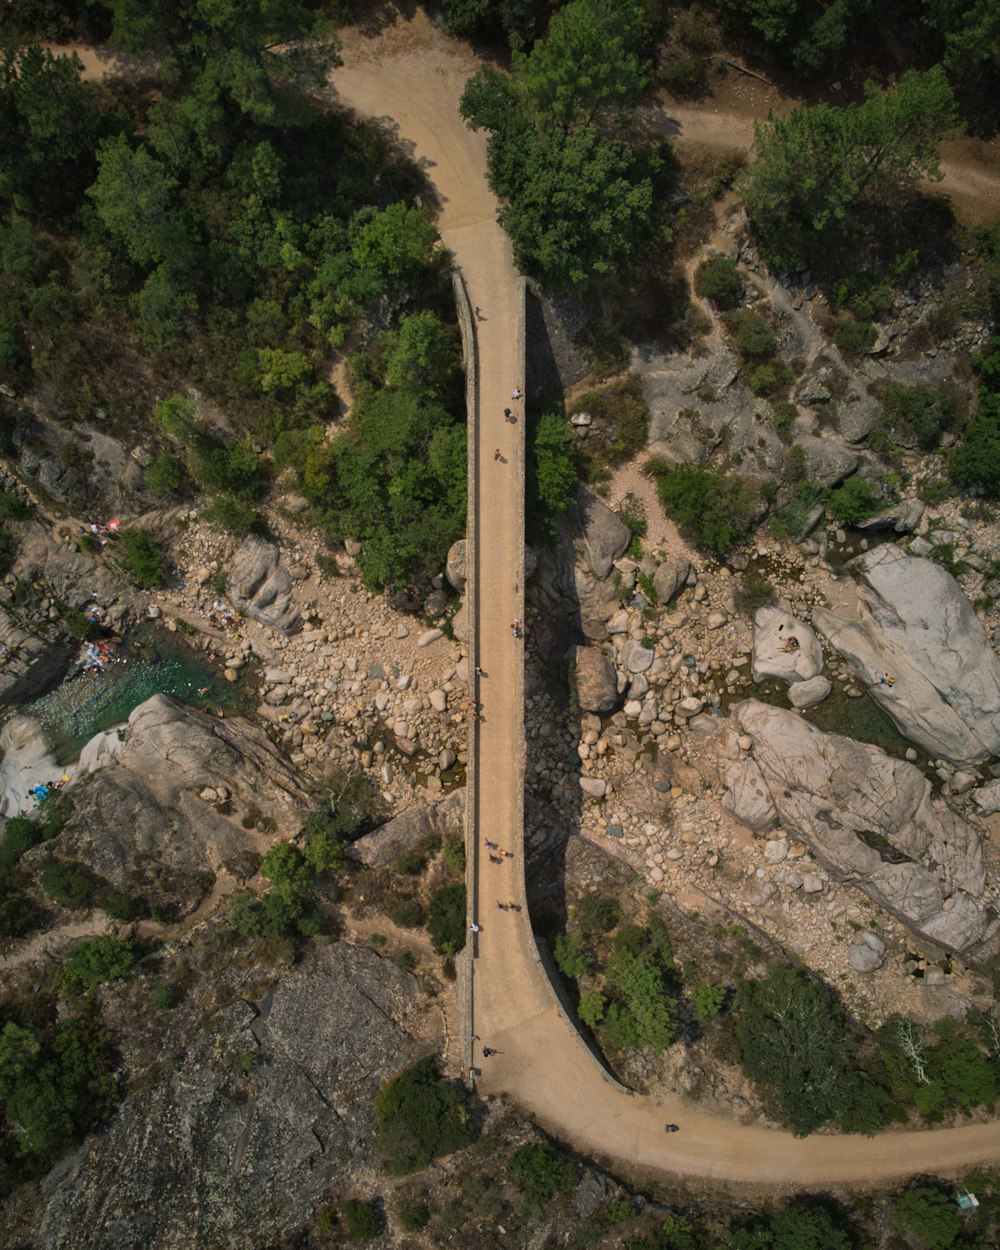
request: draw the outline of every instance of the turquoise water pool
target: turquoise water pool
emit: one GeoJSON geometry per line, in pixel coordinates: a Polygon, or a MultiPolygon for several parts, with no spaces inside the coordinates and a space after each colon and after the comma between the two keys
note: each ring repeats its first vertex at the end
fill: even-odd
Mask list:
{"type": "Polygon", "coordinates": [[[74,761],[85,743],[94,735],[126,720],[134,708],[156,693],[167,695],[196,707],[211,708],[219,707],[238,712],[248,712],[255,704],[242,682],[232,683],[225,680],[222,667],[185,643],[183,639],[166,631],[147,628],[130,636],[119,650],[116,660],[102,670],[80,673],[35,702],[22,705],[20,712],[41,721],[60,765],[74,761]]]}

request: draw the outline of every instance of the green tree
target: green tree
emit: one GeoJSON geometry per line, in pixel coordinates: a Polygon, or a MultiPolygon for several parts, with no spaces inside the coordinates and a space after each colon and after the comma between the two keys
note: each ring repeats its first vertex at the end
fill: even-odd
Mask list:
{"type": "Polygon", "coordinates": [[[806,1135],[830,1119],[844,1119],[869,1092],[856,1073],[854,1051],[841,1007],[828,987],[789,967],[774,964],[765,980],[743,982],[738,990],[735,1032],[744,1071],[765,1093],[775,1112],[799,1135],[806,1135]]]}
{"type": "Polygon", "coordinates": [[[386,336],[386,381],[388,386],[435,398],[447,397],[453,394],[459,374],[460,355],[457,327],[447,326],[429,310],[413,314],[404,314],[400,319],[398,330],[386,336]]]}
{"type": "Polygon", "coordinates": [[[312,872],[301,851],[296,847],[286,842],[280,842],[273,845],[265,854],[261,863],[260,872],[271,884],[272,890],[290,909],[299,905],[312,884],[312,872]]]}
{"type": "Polygon", "coordinates": [[[454,1085],[440,1076],[434,1059],[428,1056],[385,1084],[375,1096],[373,1104],[377,1124],[377,1148],[387,1159],[389,1171],[395,1175],[404,1175],[419,1170],[433,1159],[450,1153],[468,1144],[474,1137],[473,1126],[454,1085]]]}
{"type": "Polygon", "coordinates": [[[573,918],[583,937],[597,937],[614,928],[621,918],[621,911],[616,899],[596,892],[590,892],[580,897],[573,910],[573,918]]]}
{"type": "Polygon", "coordinates": [[[565,418],[556,413],[543,413],[532,431],[531,450],[531,462],[529,466],[529,488],[532,497],[531,510],[537,516],[544,519],[543,524],[550,527],[554,519],[569,508],[575,495],[577,480],[573,434],[565,418]]]}
{"type": "Polygon", "coordinates": [[[173,261],[189,249],[187,226],[174,203],[178,182],[165,165],[143,145],[133,148],[123,134],[103,141],[98,150],[98,172],[96,180],[87,193],[94,202],[99,217],[116,242],[123,246],[132,260],[143,266],[155,266],[169,258],[173,261]]]}
{"type": "Polygon", "coordinates": [[[606,1001],[603,994],[596,990],[591,990],[581,995],[577,1008],[577,1013],[580,1020],[584,1025],[593,1030],[603,1021],[606,1009],[606,1001]]]}
{"type": "Polygon", "coordinates": [[[360,211],[350,223],[350,253],[355,269],[346,287],[350,295],[364,308],[386,294],[410,294],[430,271],[433,261],[437,231],[425,212],[397,201],[384,209],[367,208],[360,211]]]}
{"type": "Polygon", "coordinates": [[[892,1201],[891,1220],[894,1227],[915,1236],[923,1250],[946,1250],[958,1241],[962,1232],[962,1222],[958,1211],[952,1199],[940,1191],[924,1185],[905,1191],[892,1201]]]}
{"type": "Polygon", "coordinates": [[[752,225],[770,262],[778,267],[828,270],[833,257],[841,264],[862,235],[876,227],[872,224],[901,209],[905,194],[923,178],[941,178],[937,145],[957,128],[957,111],[944,71],[938,66],[925,73],[910,71],[890,91],[869,86],[863,103],[840,108],[824,105],[797,108],[787,116],[756,127],[753,160],[741,186],[752,225]]]}
{"type": "Polygon", "coordinates": [[[704,983],[694,989],[691,994],[691,1002],[695,1015],[699,1021],[705,1022],[717,1016],[725,1003],[728,991],[725,986],[717,983],[704,983]]]}
{"type": "Polygon", "coordinates": [[[648,81],[648,65],[640,58],[640,50],[650,34],[647,7],[641,0],[621,0],[613,6],[602,0],[572,0],[552,16],[546,35],[537,41],[528,54],[514,53],[516,89],[532,119],[541,127],[590,123],[601,115],[633,104],[648,81]]]}
{"type": "Polygon", "coordinates": [[[738,303],[743,291],[743,282],[736,262],[726,257],[714,257],[699,266],[695,281],[695,288],[699,295],[710,300],[719,308],[732,308],[738,303]]]}
{"type": "Polygon", "coordinates": [[[350,1240],[360,1242],[370,1241],[379,1234],[381,1222],[374,1202],[350,1199],[340,1203],[340,1215],[350,1240]]]}
{"type": "Polygon", "coordinates": [[[556,935],[553,948],[553,957],[558,968],[563,975],[572,979],[578,979],[584,975],[592,962],[590,955],[584,950],[581,933],[560,933],[556,935]]]}
{"type": "Polygon", "coordinates": [[[82,64],[76,55],[58,55],[34,45],[23,49],[7,49],[0,54],[0,201],[12,193],[45,219],[66,217],[77,208],[80,193],[93,176],[94,162],[93,146],[97,123],[93,86],[82,81],[82,64]]]}
{"type": "Polygon", "coordinates": [[[827,506],[832,516],[847,524],[858,524],[866,520],[876,512],[884,502],[872,485],[860,476],[854,475],[846,480],[842,485],[830,493],[827,500],[827,506]]]}

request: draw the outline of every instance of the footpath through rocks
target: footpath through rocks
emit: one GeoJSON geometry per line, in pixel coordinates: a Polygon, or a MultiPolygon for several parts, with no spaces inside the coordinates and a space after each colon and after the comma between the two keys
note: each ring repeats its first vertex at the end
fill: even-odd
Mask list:
{"type": "Polygon", "coordinates": [[[524,471],[503,411],[524,380],[517,376],[520,281],[485,182],[485,141],[464,127],[456,107],[462,86],[477,64],[466,46],[437,33],[420,11],[371,38],[348,31],[343,46],[344,65],[332,77],[339,101],[371,117],[387,119],[424,168],[441,198],[441,237],[454,254],[472,301],[482,312],[478,326],[480,439],[477,449],[479,563],[472,573],[478,588],[478,639],[471,639],[473,659],[483,670],[478,696],[482,704],[475,759],[480,783],[476,836],[480,865],[476,886],[479,932],[474,935],[474,1025],[481,1092],[513,1098],[546,1128],[590,1156],[628,1168],[790,1188],[836,1183],[873,1183],[911,1173],[952,1171],[998,1156],[998,1130],[994,1123],[928,1132],[883,1134],[873,1140],[829,1135],[806,1139],[708,1114],[676,1097],[657,1099],[635,1096],[607,1076],[558,1004],[539,962],[527,912],[498,911],[495,902],[523,899],[523,830],[519,822],[523,781],[523,713],[518,703],[523,655],[509,628],[523,599],[523,586],[516,582],[523,522],[514,475],[524,471]],[[680,1124],[680,1134],[664,1135],[668,1120],[680,1124]],[[479,1059],[484,1044],[497,1053],[479,1059]]]}

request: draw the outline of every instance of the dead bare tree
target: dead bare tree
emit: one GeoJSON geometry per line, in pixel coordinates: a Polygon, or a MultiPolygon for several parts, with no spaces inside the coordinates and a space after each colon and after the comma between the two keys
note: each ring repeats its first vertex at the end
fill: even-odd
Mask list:
{"type": "Polygon", "coordinates": [[[901,1052],[912,1064],[918,1083],[931,1083],[925,1072],[925,1047],[923,1038],[918,1027],[913,1021],[905,1019],[898,1021],[896,1028],[897,1041],[901,1052]]]}

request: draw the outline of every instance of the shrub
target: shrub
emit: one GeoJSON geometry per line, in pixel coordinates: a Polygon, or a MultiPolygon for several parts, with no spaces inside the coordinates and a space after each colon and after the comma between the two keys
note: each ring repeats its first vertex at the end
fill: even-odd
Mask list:
{"type": "Polygon", "coordinates": [[[804,450],[800,444],[793,444],[789,449],[785,459],[784,472],[786,480],[790,483],[799,483],[805,481],[808,473],[808,465],[804,450]]]}
{"type": "Polygon", "coordinates": [[[576,904],[573,914],[574,920],[584,937],[595,937],[605,933],[614,928],[620,920],[621,913],[617,902],[611,897],[594,892],[584,895],[576,904]]]}
{"type": "Polygon", "coordinates": [[[25,852],[42,841],[42,832],[36,823],[24,815],[17,815],[9,820],[4,831],[4,838],[0,851],[0,867],[14,867],[25,852]]]}
{"type": "Polygon", "coordinates": [[[150,491],[156,496],[163,497],[177,493],[183,480],[183,469],[176,457],[164,451],[157,454],[146,468],[144,472],[145,481],[150,491]]]}
{"type": "Polygon", "coordinates": [[[377,1209],[372,1202],[359,1200],[345,1200],[340,1206],[340,1215],[351,1241],[371,1241],[380,1232],[380,1222],[377,1209]]]}
{"type": "Polygon", "coordinates": [[[216,528],[240,537],[244,537],[252,533],[263,533],[266,528],[262,515],[250,504],[231,495],[221,494],[214,497],[202,511],[202,518],[216,528]]]}
{"type": "Polygon", "coordinates": [[[151,533],[142,529],[131,529],[123,532],[121,536],[121,560],[124,567],[141,587],[149,588],[162,583],[167,570],[167,562],[157,541],[151,533]]]}
{"type": "Polygon", "coordinates": [[[421,1231],[430,1221],[430,1212],[426,1203],[417,1197],[404,1197],[400,1201],[396,1209],[397,1218],[403,1231],[408,1232],[421,1231]]]}
{"type": "Polygon", "coordinates": [[[790,370],[782,362],[769,362],[756,367],[751,375],[750,382],[751,389],[756,396],[773,396],[787,390],[792,378],[790,370]]]}
{"type": "Polygon", "coordinates": [[[743,290],[743,281],[735,261],[728,258],[716,257],[705,262],[698,270],[695,281],[695,289],[700,296],[709,300],[719,308],[733,308],[740,300],[743,290]]]}
{"type": "Polygon", "coordinates": [[[871,485],[860,476],[852,476],[828,496],[827,505],[829,512],[836,518],[849,525],[855,525],[866,520],[879,510],[882,504],[881,498],[871,485]]]}
{"type": "Polygon", "coordinates": [[[689,465],[678,465],[660,472],[658,478],[658,494],[664,508],[691,541],[721,554],[745,539],[751,533],[760,501],[760,491],[750,480],[712,468],[689,465]]]}
{"type": "Polygon", "coordinates": [[[777,346],[776,336],[768,323],[758,314],[748,311],[729,314],[728,321],[734,334],[737,351],[747,361],[761,361],[766,360],[775,354],[777,346]]]}
{"type": "Polygon", "coordinates": [[[422,874],[427,864],[428,858],[427,850],[419,846],[414,846],[403,852],[395,861],[394,868],[399,875],[418,876],[422,874]]]}
{"type": "Polygon", "coordinates": [[[384,1085],[374,1098],[373,1105],[378,1126],[377,1147],[387,1159],[390,1172],[396,1175],[405,1175],[426,1166],[431,1160],[459,1149],[473,1140],[474,1131],[468,1115],[454,1085],[440,1076],[434,1058],[426,1057],[384,1085]]]}
{"type": "Polygon", "coordinates": [[[706,983],[697,987],[691,994],[692,1007],[698,1020],[703,1022],[713,1018],[718,1015],[724,1005],[727,993],[726,987],[720,984],[706,983]]]}
{"type": "Polygon", "coordinates": [[[424,922],[424,910],[416,899],[403,899],[394,905],[390,912],[390,918],[396,925],[406,928],[416,928],[424,922]]]}
{"type": "Polygon", "coordinates": [[[669,61],[660,68],[658,76],[661,84],[670,94],[683,98],[702,96],[708,88],[707,78],[708,62],[700,56],[682,56],[669,61]]]}
{"type": "Polygon", "coordinates": [[[119,891],[109,890],[103,896],[100,901],[100,905],[107,915],[113,919],[125,922],[129,922],[140,918],[146,910],[143,901],[128,894],[119,891]]]}
{"type": "Polygon", "coordinates": [[[531,1202],[542,1203],[572,1188],[575,1182],[575,1170],[572,1165],[558,1154],[547,1141],[525,1146],[514,1152],[507,1164],[508,1172],[531,1202]]]}
{"type": "Polygon", "coordinates": [[[572,979],[578,979],[584,975],[592,962],[590,955],[583,949],[583,940],[580,933],[561,933],[556,935],[553,946],[553,957],[560,972],[565,976],[572,979]]]}
{"type": "Polygon", "coordinates": [[[453,956],[464,948],[466,940],[466,889],[463,883],[452,883],[440,887],[431,894],[427,925],[435,950],[442,954],[453,956]]]}
{"type": "Polygon", "coordinates": [[[70,861],[58,861],[45,867],[41,875],[41,884],[46,893],[57,903],[68,908],[83,908],[91,902],[95,891],[95,882],[90,873],[80,864],[70,861]]]}
{"type": "Polygon", "coordinates": [[[746,571],[740,583],[737,593],[737,602],[741,612],[751,616],[759,607],[775,604],[777,596],[774,586],[759,570],[752,568],[746,571]]]}
{"type": "Polygon", "coordinates": [[[772,408],[773,413],[772,424],[774,431],[781,441],[787,444],[792,441],[794,425],[797,414],[796,406],[786,399],[773,403],[772,408]]]}
{"type": "Polygon", "coordinates": [[[449,870],[459,875],[464,874],[466,867],[466,854],[464,841],[460,838],[448,838],[445,843],[442,852],[442,861],[449,870]]]}
{"type": "Polygon", "coordinates": [[[834,342],[839,349],[852,356],[858,356],[866,354],[873,348],[877,338],[877,331],[874,325],[866,321],[857,321],[852,319],[841,323],[836,328],[834,336],[834,342]]]}
{"type": "Polygon", "coordinates": [[[177,997],[176,989],[170,982],[162,982],[153,987],[150,994],[151,1005],[158,1011],[168,1010],[175,1005],[177,997]]]}
{"type": "Polygon", "coordinates": [[[299,904],[312,883],[312,873],[301,852],[289,843],[279,842],[272,846],[263,857],[260,868],[261,874],[271,882],[273,892],[287,905],[293,907],[299,904]]]}
{"type": "Polygon", "coordinates": [[[135,965],[136,956],[132,943],[110,935],[104,935],[75,944],[69,949],[64,960],[61,980],[64,988],[91,995],[102,984],[127,976],[135,965]]]}
{"type": "Polygon", "coordinates": [[[908,386],[890,382],[883,393],[884,419],[898,440],[909,445],[916,444],[921,450],[930,451],[939,446],[943,433],[957,429],[965,416],[964,405],[957,391],[948,385],[934,386],[920,384],[908,386]]]}

